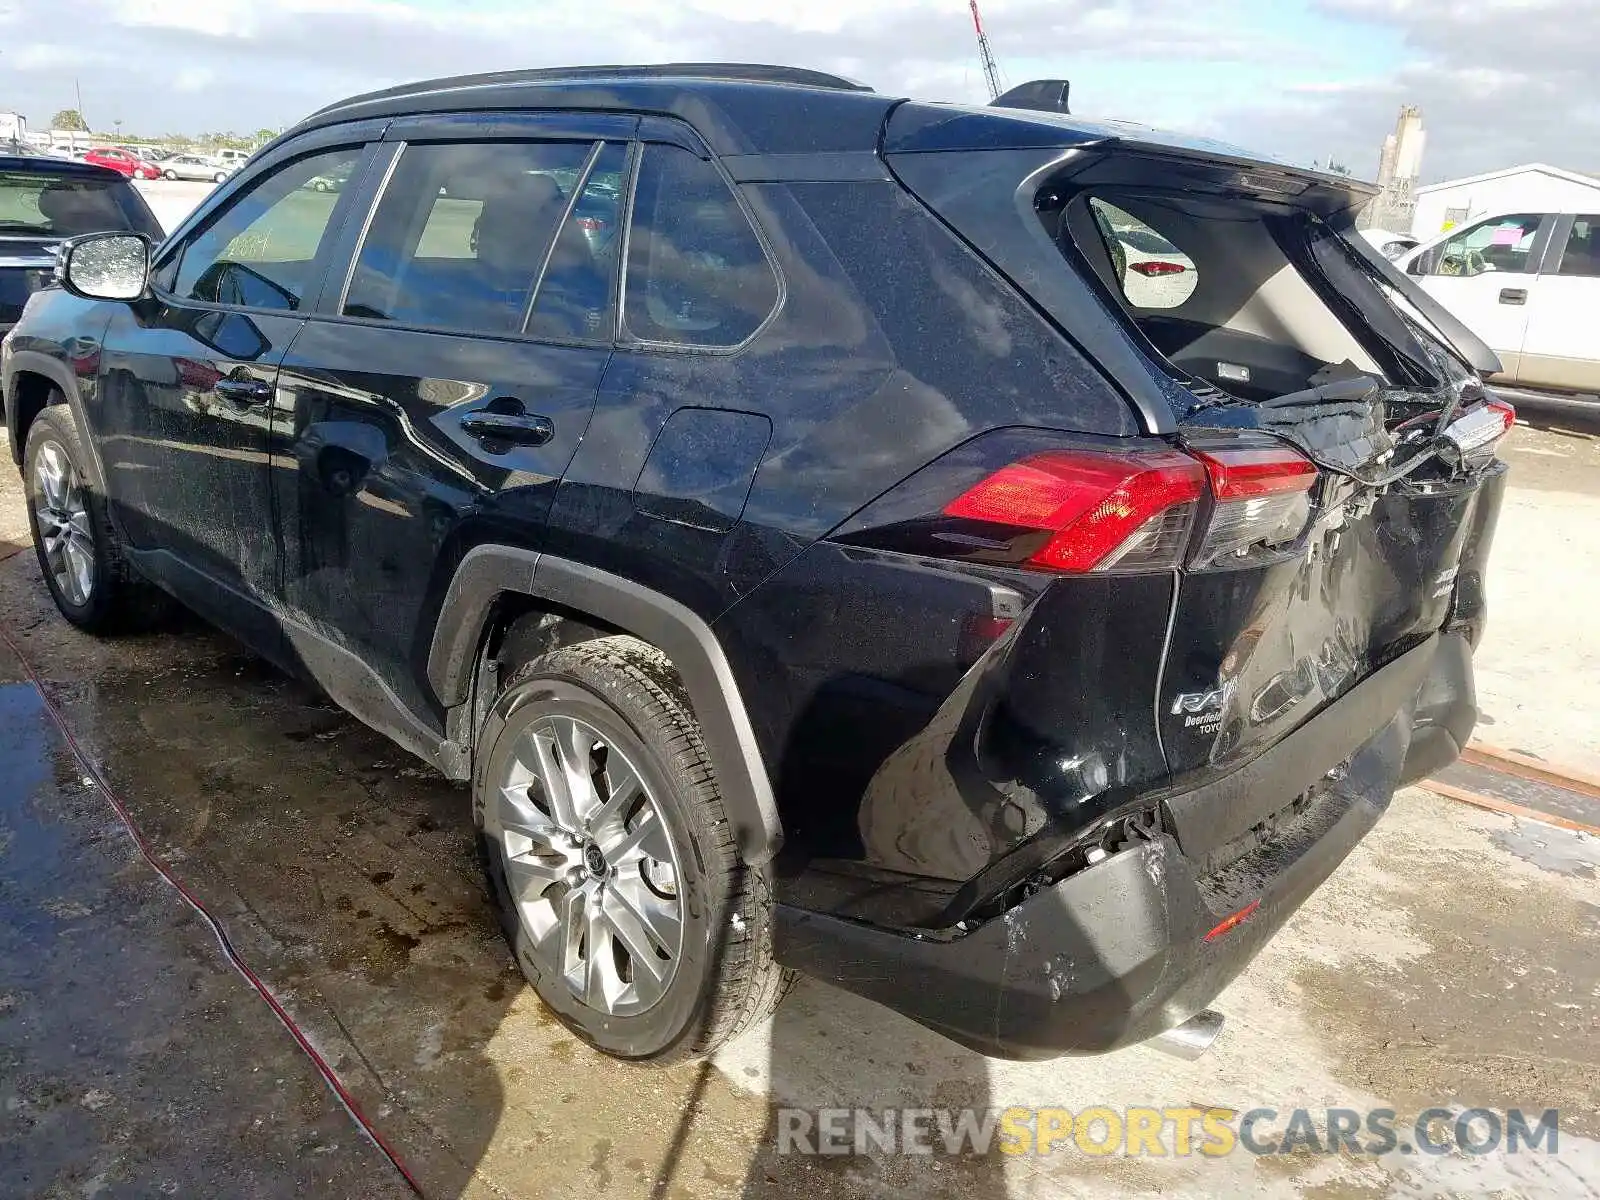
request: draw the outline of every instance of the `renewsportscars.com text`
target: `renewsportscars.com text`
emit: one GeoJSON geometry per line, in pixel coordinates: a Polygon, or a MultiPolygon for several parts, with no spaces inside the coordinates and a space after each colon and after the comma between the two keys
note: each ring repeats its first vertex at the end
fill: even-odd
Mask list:
{"type": "Polygon", "coordinates": [[[1096,1106],[1083,1109],[1010,1107],[1005,1109],[866,1108],[779,1109],[776,1134],[778,1154],[862,1155],[885,1154],[970,1156],[1078,1153],[1094,1156],[1221,1157],[1242,1151],[1257,1155],[1311,1153],[1359,1155],[1524,1152],[1559,1152],[1559,1110],[1549,1108],[1532,1117],[1521,1110],[1430,1108],[1405,1121],[1393,1109],[1252,1109],[1096,1106]]]}

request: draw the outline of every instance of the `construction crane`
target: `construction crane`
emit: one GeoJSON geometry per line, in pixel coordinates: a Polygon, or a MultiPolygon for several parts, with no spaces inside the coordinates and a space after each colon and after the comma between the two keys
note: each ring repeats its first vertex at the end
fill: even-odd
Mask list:
{"type": "Polygon", "coordinates": [[[982,25],[977,0],[968,0],[976,35],[983,69],[991,101],[999,98],[1002,92],[1002,88],[997,65],[987,36],[982,25]]]}

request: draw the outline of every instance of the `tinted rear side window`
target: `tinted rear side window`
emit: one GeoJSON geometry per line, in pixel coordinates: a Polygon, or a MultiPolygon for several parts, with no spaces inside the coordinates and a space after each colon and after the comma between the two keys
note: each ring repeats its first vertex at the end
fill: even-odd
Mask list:
{"type": "Polygon", "coordinates": [[[593,145],[580,142],[502,143],[419,144],[406,147],[374,215],[353,274],[343,310],[345,315],[485,333],[520,332],[529,297],[593,145]]]}
{"type": "Polygon", "coordinates": [[[771,313],[779,300],[779,283],[756,234],[730,188],[714,165],[677,146],[648,145],[643,152],[629,237],[625,316],[627,332],[639,340],[693,346],[732,347],[751,337],[771,313]]]}

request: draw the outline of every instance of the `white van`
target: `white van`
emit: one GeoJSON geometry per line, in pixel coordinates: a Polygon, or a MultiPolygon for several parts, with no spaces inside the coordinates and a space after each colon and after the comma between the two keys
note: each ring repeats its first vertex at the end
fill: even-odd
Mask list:
{"type": "Polygon", "coordinates": [[[1600,213],[1516,213],[1480,219],[1450,230],[1401,257],[1397,264],[1496,352],[1504,369],[1493,381],[1507,388],[1600,400],[1600,213]]]}
{"type": "Polygon", "coordinates": [[[224,148],[216,150],[210,157],[219,166],[236,169],[245,163],[253,152],[231,148],[224,148]]]}

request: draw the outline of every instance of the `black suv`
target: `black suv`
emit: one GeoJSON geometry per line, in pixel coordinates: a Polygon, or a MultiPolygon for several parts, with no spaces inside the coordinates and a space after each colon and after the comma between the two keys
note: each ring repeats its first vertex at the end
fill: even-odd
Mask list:
{"type": "Polygon", "coordinates": [[[1057,111],[919,103],[782,67],[679,66],[518,72],[443,80],[362,96],[317,113],[261,152],[156,249],[127,234],[75,240],[6,343],[1,377],[45,578],[64,616],[95,632],[139,621],[176,596],[470,789],[489,879],[518,961],[546,1003],[592,1044],[619,1056],[666,1059],[705,1051],[769,1012],[793,969],[837,982],[989,1054],[1027,1058],[1110,1050],[1190,1023],[1376,822],[1397,785],[1452,760],[1475,722],[1470,653],[1482,629],[1484,563],[1505,475],[1494,448],[1513,417],[1479,382],[1494,356],[1350,232],[1368,187],[1131,126],[1087,123],[1057,111]]]}

